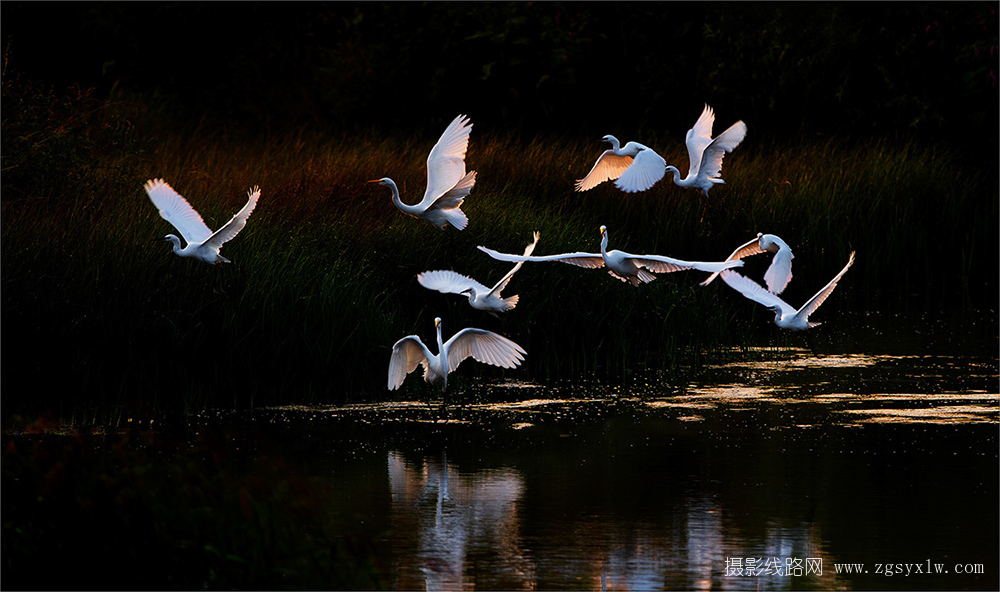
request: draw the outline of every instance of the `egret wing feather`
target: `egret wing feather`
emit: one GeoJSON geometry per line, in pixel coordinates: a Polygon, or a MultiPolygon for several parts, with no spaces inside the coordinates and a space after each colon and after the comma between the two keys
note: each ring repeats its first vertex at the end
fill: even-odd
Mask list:
{"type": "Polygon", "coordinates": [[[497,260],[514,262],[525,261],[541,262],[542,261],[557,261],[585,268],[598,268],[604,266],[604,260],[600,253],[585,253],[581,252],[543,256],[529,256],[500,253],[482,246],[476,247],[497,260]]]}
{"type": "Polygon", "coordinates": [[[721,173],[722,161],[725,154],[732,151],[746,137],[747,127],[742,121],[738,121],[712,141],[703,153],[699,170],[699,175],[708,178],[718,177],[721,173]]]}
{"type": "Polygon", "coordinates": [[[632,163],[618,178],[615,182],[616,187],[625,192],[631,193],[648,190],[664,177],[666,169],[666,161],[653,150],[647,148],[640,151],[634,158],[632,163]]]}
{"type": "Polygon", "coordinates": [[[158,209],[161,217],[166,220],[178,230],[187,243],[202,243],[213,234],[200,215],[184,198],[162,179],[154,179],[146,182],[144,188],[151,200],[158,209]]]}
{"type": "Polygon", "coordinates": [[[487,288],[477,281],[473,279],[450,270],[436,270],[421,273],[416,276],[418,283],[428,289],[444,293],[450,293],[459,294],[472,287],[479,294],[487,293],[487,288]]]}
{"type": "MultiPolygon", "coordinates": [[[[763,251],[760,247],[760,236],[758,236],[737,248],[726,260],[727,261],[742,259],[747,256],[762,253],[763,251]]],[[[699,285],[705,286],[712,282],[719,274],[719,272],[714,272],[699,285]]]]}
{"type": "Polygon", "coordinates": [[[712,140],[711,136],[715,118],[714,111],[706,104],[703,111],[694,125],[687,133],[685,141],[689,157],[689,168],[688,177],[697,175],[702,161],[702,157],[705,150],[710,144],[712,140]]]}
{"type": "Polygon", "coordinates": [[[743,262],[739,260],[720,262],[687,261],[659,255],[625,255],[635,263],[658,273],[667,273],[677,271],[693,269],[706,272],[720,272],[726,269],[743,266],[743,262]]]}
{"type": "Polygon", "coordinates": [[[460,179],[456,184],[430,203],[428,208],[449,209],[454,209],[460,207],[465,199],[470,193],[475,183],[476,177],[476,172],[472,171],[460,179]]]}
{"type": "Polygon", "coordinates": [[[204,244],[209,247],[218,248],[236,236],[245,226],[248,219],[256,207],[260,194],[260,188],[255,186],[248,193],[248,201],[240,211],[225,225],[213,234],[204,244]]]}
{"type": "MultiPolygon", "coordinates": [[[[490,291],[490,293],[498,297],[514,275],[523,265],[524,261],[518,261],[515,265],[490,291]]],[[[533,235],[533,242],[526,246],[523,256],[530,256],[538,242],[540,235],[536,230],[533,235]]]]}
{"type": "Polygon", "coordinates": [[[764,280],[768,290],[775,294],[779,294],[786,288],[792,277],[791,267],[792,253],[788,248],[783,248],[778,251],[773,258],[771,263],[764,275],[764,280]]]}
{"type": "Polygon", "coordinates": [[[633,164],[633,158],[629,156],[621,156],[615,155],[613,150],[609,149],[601,154],[590,171],[584,178],[577,180],[574,190],[582,192],[591,189],[601,183],[610,180],[617,179],[633,164]]]}
{"type": "Polygon", "coordinates": [[[777,308],[781,310],[783,315],[793,315],[797,312],[793,307],[777,296],[769,292],[754,281],[736,272],[726,270],[721,273],[721,279],[732,288],[739,292],[745,297],[771,309],[777,308]]]}
{"type": "Polygon", "coordinates": [[[447,352],[449,367],[448,371],[453,372],[461,362],[470,357],[480,362],[505,368],[514,368],[520,364],[526,351],[510,339],[486,330],[475,328],[465,328],[454,335],[443,345],[447,352]]]}
{"type": "Polygon", "coordinates": [[[424,364],[426,373],[428,363],[427,360],[433,356],[417,335],[411,335],[402,338],[394,344],[390,360],[388,372],[388,390],[394,390],[404,383],[405,378],[410,372],[414,371],[419,364],[424,364]]]}
{"type": "Polygon", "coordinates": [[[448,126],[430,152],[427,161],[427,187],[421,205],[428,205],[454,187],[466,174],[465,161],[472,125],[468,117],[459,114],[448,126]]]}

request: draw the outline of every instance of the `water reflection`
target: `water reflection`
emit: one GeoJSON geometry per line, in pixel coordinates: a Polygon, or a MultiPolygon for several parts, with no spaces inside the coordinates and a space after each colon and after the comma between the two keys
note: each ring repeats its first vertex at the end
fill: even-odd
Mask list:
{"type": "Polygon", "coordinates": [[[519,534],[516,503],[524,491],[522,477],[515,470],[496,470],[470,476],[462,476],[455,467],[448,463],[446,453],[439,458],[429,458],[409,463],[398,451],[389,451],[388,456],[389,483],[392,495],[392,527],[400,533],[415,533],[416,541],[415,557],[424,581],[420,583],[412,581],[413,574],[403,569],[398,587],[406,589],[424,587],[428,590],[470,590],[476,587],[466,568],[470,554],[486,552],[494,554],[495,559],[511,577],[523,582],[532,581],[531,564],[524,559],[519,534]]]}
{"type": "Polygon", "coordinates": [[[763,537],[748,537],[726,516],[730,513],[712,494],[692,491],[651,514],[648,507],[635,507],[621,513],[605,507],[592,507],[586,512],[567,512],[562,500],[548,497],[526,499],[526,477],[518,469],[504,468],[463,472],[447,459],[447,455],[410,457],[391,449],[387,462],[392,501],[391,516],[397,571],[396,589],[458,590],[491,589],[597,589],[606,590],[715,589],[732,590],[789,589],[806,581],[819,588],[841,587],[832,571],[832,563],[814,524],[803,522],[789,526],[769,522],[763,537]],[[825,562],[827,570],[805,571],[805,560],[825,562]],[[798,560],[797,574],[787,565],[790,560],[798,560]],[[519,509],[526,507],[530,518],[525,519],[519,509]]]}

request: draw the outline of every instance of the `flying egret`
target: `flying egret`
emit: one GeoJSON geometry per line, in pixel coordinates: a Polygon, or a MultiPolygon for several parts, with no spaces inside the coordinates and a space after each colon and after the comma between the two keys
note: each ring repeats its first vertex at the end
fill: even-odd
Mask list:
{"type": "Polygon", "coordinates": [[[557,261],[585,268],[599,268],[606,265],[610,275],[637,287],[640,282],[647,283],[656,278],[652,273],[666,273],[690,269],[695,269],[707,272],[715,272],[731,268],[743,266],[743,262],[739,260],[724,262],[691,262],[658,255],[634,255],[617,250],[607,251],[608,233],[605,226],[600,226],[602,238],[600,253],[587,253],[581,252],[544,256],[514,255],[501,253],[481,246],[477,247],[495,259],[514,262],[529,261],[557,261]]]}
{"type": "Polygon", "coordinates": [[[673,172],[673,182],[680,187],[694,187],[700,189],[707,198],[710,188],[715,184],[725,182],[719,177],[725,153],[730,152],[746,137],[747,126],[740,120],[713,139],[711,135],[715,116],[713,110],[706,104],[702,113],[692,128],[687,132],[686,141],[690,162],[687,176],[681,180],[679,170],[673,166],[666,166],[664,170],[673,172]]]}
{"type": "Polygon", "coordinates": [[[462,361],[470,357],[480,362],[506,368],[514,368],[520,364],[527,352],[517,344],[503,336],[486,330],[475,328],[465,328],[454,335],[446,342],[442,341],[441,318],[435,318],[438,354],[432,354],[417,335],[403,337],[394,344],[390,360],[388,374],[388,390],[396,390],[404,381],[406,376],[420,364],[424,365],[424,380],[431,384],[440,384],[443,393],[447,390],[448,374],[454,371],[462,361]]]}
{"type": "Polygon", "coordinates": [[[206,263],[212,264],[232,262],[219,254],[222,245],[235,237],[243,229],[256,206],[260,193],[259,187],[254,187],[248,191],[248,202],[229,222],[213,233],[205,223],[200,215],[187,201],[162,179],[152,179],[145,183],[144,188],[151,200],[158,209],[160,216],[172,224],[180,233],[187,245],[182,248],[180,239],[175,234],[168,234],[162,239],[172,243],[174,253],[182,257],[193,257],[206,263]]]}
{"type": "Polygon", "coordinates": [[[417,205],[406,205],[400,199],[398,188],[392,179],[386,177],[369,181],[390,187],[392,194],[392,201],[399,210],[414,217],[424,219],[443,230],[446,225],[450,224],[458,230],[465,229],[468,219],[460,207],[475,183],[476,171],[466,174],[465,160],[472,124],[467,116],[459,115],[449,125],[431,151],[427,159],[427,187],[423,198],[417,205]]]}
{"type": "Polygon", "coordinates": [[[817,326],[822,323],[808,321],[808,317],[828,298],[841,278],[853,264],[856,253],[852,251],[848,263],[828,284],[800,308],[796,310],[779,297],[767,291],[754,281],[738,273],[727,270],[721,273],[721,277],[724,282],[747,298],[764,305],[775,312],[775,322],[778,327],[794,331],[800,331],[817,326]]]}
{"type": "MultiPolygon", "coordinates": [[[[423,287],[445,293],[462,294],[468,296],[469,304],[474,308],[494,313],[509,311],[515,307],[519,300],[518,295],[502,298],[501,293],[516,272],[520,269],[524,262],[517,263],[492,289],[487,288],[476,280],[449,270],[427,271],[417,275],[417,280],[423,287]]],[[[536,231],[533,236],[534,241],[525,247],[524,254],[526,256],[532,253],[540,237],[540,233],[536,231]]]]}
{"type": "Polygon", "coordinates": [[[630,141],[621,147],[618,139],[610,135],[606,135],[601,139],[612,144],[612,148],[603,152],[587,175],[576,182],[575,190],[580,192],[588,190],[605,181],[614,179],[616,187],[625,192],[630,193],[648,190],[665,175],[666,161],[653,150],[642,144],[630,141]]]}
{"type": "MultiPolygon", "coordinates": [[[[769,291],[774,294],[780,294],[787,286],[792,276],[791,269],[791,263],[794,256],[789,246],[781,239],[775,235],[758,233],[756,238],[751,240],[737,248],[726,260],[742,259],[747,256],[767,252],[775,253],[771,263],[764,275],[764,280],[769,291]]],[[[707,285],[717,277],[720,273],[713,273],[699,285],[707,285]]]]}

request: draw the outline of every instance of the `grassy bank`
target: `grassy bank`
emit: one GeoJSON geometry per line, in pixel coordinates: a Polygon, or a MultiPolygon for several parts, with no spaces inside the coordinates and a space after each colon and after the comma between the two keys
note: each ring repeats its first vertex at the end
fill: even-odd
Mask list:
{"type": "MultiPolygon", "coordinates": [[[[137,415],[187,411],[209,405],[240,408],[286,402],[326,403],[389,398],[384,377],[392,343],[413,332],[430,342],[434,316],[444,317],[445,337],[466,326],[479,326],[507,334],[530,352],[523,369],[505,373],[470,363],[462,376],[514,376],[540,380],[586,373],[611,374],[699,362],[732,345],[784,343],[794,338],[774,330],[770,314],[717,283],[702,289],[698,272],[668,274],[637,290],[611,278],[602,270],[583,270],[555,263],[527,264],[505,292],[522,296],[518,308],[501,320],[473,311],[461,298],[427,291],[415,282],[417,272],[451,268],[490,285],[509,268],[474,249],[478,245],[520,253],[534,229],[543,233],[536,254],[599,250],[599,225],[609,226],[611,248],[697,260],[720,260],[759,231],[780,235],[795,249],[795,278],[785,295],[792,304],[802,303],[842,267],[853,249],[859,260],[823,311],[824,321],[853,306],[875,311],[901,306],[932,310],[994,304],[997,285],[997,180],[995,170],[969,161],[960,151],[896,140],[804,139],[795,143],[766,141],[756,129],[724,163],[725,183],[706,198],[665,181],[644,194],[624,195],[608,183],[582,195],[571,188],[606,146],[592,138],[527,138],[474,127],[466,165],[480,174],[464,208],[471,221],[466,231],[440,230],[396,211],[385,188],[364,181],[391,175],[409,204],[418,201],[424,188],[426,155],[446,121],[430,134],[384,129],[354,136],[325,137],[305,129],[270,137],[216,130],[201,122],[178,128],[156,104],[134,98],[116,103],[96,102],[83,93],[68,98],[20,85],[5,92],[2,230],[5,418],[51,413],[80,422],[112,423],[137,415]],[[222,250],[234,265],[216,268],[173,256],[168,246],[151,242],[174,230],[158,216],[141,185],[154,176],[166,178],[216,229],[243,205],[248,187],[260,184],[263,196],[245,231],[222,250]]],[[[686,170],[686,153],[680,138],[647,134],[640,139],[686,170]]],[[[747,272],[759,278],[768,261],[748,261],[747,272]]],[[[425,393],[413,376],[403,388],[412,395],[425,393]]]]}

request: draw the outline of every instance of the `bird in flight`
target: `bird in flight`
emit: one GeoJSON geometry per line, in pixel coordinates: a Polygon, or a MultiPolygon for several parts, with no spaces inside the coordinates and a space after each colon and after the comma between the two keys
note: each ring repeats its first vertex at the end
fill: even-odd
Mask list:
{"type": "Polygon", "coordinates": [[[588,174],[583,178],[576,181],[575,190],[580,192],[588,190],[605,181],[615,180],[615,186],[624,192],[631,193],[648,190],[664,176],[666,164],[665,160],[653,150],[642,144],[630,141],[622,148],[618,139],[611,135],[605,135],[601,140],[611,143],[612,148],[605,150],[599,157],[588,174]]]}
{"type": "Polygon", "coordinates": [[[710,188],[715,184],[725,182],[720,178],[723,156],[732,151],[746,136],[748,126],[740,120],[713,139],[711,136],[715,118],[714,111],[706,104],[702,113],[694,125],[686,134],[686,144],[689,156],[689,167],[687,176],[681,180],[679,170],[671,164],[664,169],[673,173],[673,182],[680,187],[694,187],[701,190],[706,197],[710,188]]]}
{"type": "Polygon", "coordinates": [[[465,161],[472,125],[468,117],[459,114],[449,125],[431,151],[427,159],[427,186],[422,200],[413,206],[402,202],[395,182],[389,177],[368,181],[390,187],[394,205],[403,212],[414,217],[426,220],[442,230],[448,223],[458,230],[463,230],[469,221],[460,207],[474,185],[476,177],[475,171],[466,174],[465,161]]]}
{"type": "Polygon", "coordinates": [[[797,310],[776,295],[766,290],[754,281],[738,273],[727,270],[721,273],[721,278],[724,282],[747,298],[763,305],[775,312],[775,322],[778,327],[794,331],[799,331],[819,326],[820,322],[810,322],[808,318],[829,296],[836,287],[838,282],[854,262],[856,253],[852,251],[847,264],[828,284],[797,310]]]}
{"type": "MultiPolygon", "coordinates": [[[[764,280],[769,291],[774,294],[780,294],[787,286],[792,276],[791,269],[791,263],[794,256],[789,246],[781,239],[775,235],[758,233],[756,238],[751,240],[737,248],[726,260],[742,259],[747,256],[767,252],[775,253],[771,263],[764,275],[764,280]]],[[[720,273],[713,273],[699,285],[706,285],[712,282],[720,273]]]]}
{"type": "Polygon", "coordinates": [[[607,251],[608,233],[606,226],[600,226],[602,238],[600,253],[579,252],[544,256],[516,255],[501,253],[479,245],[478,248],[495,259],[514,262],[531,261],[557,261],[585,268],[598,268],[606,266],[610,275],[634,286],[652,281],[655,277],[652,273],[665,273],[693,269],[712,273],[731,268],[743,266],[743,262],[739,260],[724,262],[693,262],[656,255],[635,255],[616,250],[607,251]]]}
{"type": "Polygon", "coordinates": [[[256,206],[261,190],[256,186],[249,190],[247,203],[229,222],[213,233],[205,223],[200,215],[187,201],[162,179],[153,179],[145,182],[144,189],[151,200],[158,209],[160,216],[174,226],[187,244],[182,249],[180,238],[173,234],[168,234],[162,239],[172,243],[174,253],[182,257],[192,257],[209,264],[232,263],[219,253],[223,244],[234,238],[243,229],[256,206]]]}

